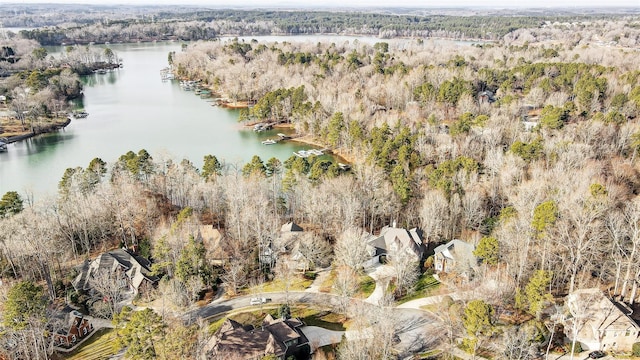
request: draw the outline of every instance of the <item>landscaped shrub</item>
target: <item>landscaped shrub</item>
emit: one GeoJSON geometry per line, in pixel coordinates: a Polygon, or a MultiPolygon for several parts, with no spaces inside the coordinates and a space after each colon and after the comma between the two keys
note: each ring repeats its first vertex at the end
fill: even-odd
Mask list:
{"type": "Polygon", "coordinates": [[[632,345],[632,352],[633,356],[640,356],[640,342],[637,342],[632,345]]]}
{"type": "MultiPolygon", "coordinates": [[[[583,352],[581,343],[576,341],[573,353],[576,354],[583,352]]],[[[572,342],[565,344],[564,348],[567,353],[571,353],[572,347],[572,342]]]]}

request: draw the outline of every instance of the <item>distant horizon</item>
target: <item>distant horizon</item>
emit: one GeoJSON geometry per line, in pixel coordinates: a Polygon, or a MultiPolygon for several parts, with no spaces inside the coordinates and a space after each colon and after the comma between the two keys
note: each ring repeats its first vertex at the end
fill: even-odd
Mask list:
{"type": "Polygon", "coordinates": [[[50,5],[54,4],[120,6],[118,5],[131,6],[194,6],[224,8],[319,8],[337,8],[341,9],[358,8],[400,8],[433,9],[469,8],[484,9],[545,9],[556,8],[560,9],[615,8],[640,8],[640,0],[612,0],[604,3],[600,0],[585,0],[580,2],[573,0],[524,0],[516,2],[505,0],[485,0],[480,4],[466,0],[452,0],[448,1],[438,0],[433,1],[401,0],[394,1],[390,0],[352,0],[348,3],[337,0],[328,0],[316,2],[311,5],[295,1],[283,0],[245,0],[230,4],[229,1],[213,0],[191,0],[178,2],[174,0],[124,0],[106,4],[102,1],[94,0],[54,0],[50,1],[36,0],[8,1],[0,0],[0,5],[12,4],[21,5],[50,5]]]}

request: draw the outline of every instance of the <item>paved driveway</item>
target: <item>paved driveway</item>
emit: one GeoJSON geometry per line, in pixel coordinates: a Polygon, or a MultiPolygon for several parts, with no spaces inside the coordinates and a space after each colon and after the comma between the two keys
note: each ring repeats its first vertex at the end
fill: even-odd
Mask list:
{"type": "Polygon", "coordinates": [[[378,264],[367,271],[368,275],[375,280],[376,286],[374,290],[370,296],[363,301],[376,305],[378,305],[384,296],[384,292],[388,285],[390,280],[394,277],[394,269],[387,265],[378,264]]]}
{"type": "Polygon", "coordinates": [[[312,354],[317,348],[328,345],[339,343],[342,339],[342,337],[345,333],[345,331],[334,331],[315,326],[303,326],[301,329],[309,341],[311,348],[312,354]]]}

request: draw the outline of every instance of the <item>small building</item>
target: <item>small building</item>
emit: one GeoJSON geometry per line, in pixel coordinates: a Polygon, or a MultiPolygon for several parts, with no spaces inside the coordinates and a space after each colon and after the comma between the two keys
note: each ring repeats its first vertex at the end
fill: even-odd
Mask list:
{"type": "Polygon", "coordinates": [[[57,347],[68,348],[72,347],[82,339],[91,334],[94,329],[90,321],[82,314],[75,310],[66,314],[63,327],[57,330],[53,335],[53,345],[57,347]]]}
{"type": "Polygon", "coordinates": [[[602,291],[596,288],[578,290],[568,295],[566,304],[571,316],[565,322],[565,329],[568,336],[573,339],[575,332],[575,339],[590,350],[599,350],[619,352],[631,352],[633,344],[639,341],[640,327],[630,316],[631,310],[621,303],[615,302],[604,295],[602,291]]]}
{"type": "Polygon", "coordinates": [[[293,318],[287,319],[274,319],[271,315],[267,315],[260,326],[255,328],[251,325],[243,325],[231,319],[227,319],[206,345],[204,349],[206,359],[223,359],[233,355],[233,359],[252,360],[259,360],[268,355],[274,355],[279,359],[285,360],[291,356],[298,358],[307,358],[310,353],[309,341],[301,330],[304,324],[301,320],[293,318]]]}
{"type": "Polygon", "coordinates": [[[454,239],[445,244],[439,246],[435,248],[434,261],[434,268],[436,272],[450,273],[454,273],[468,277],[472,274],[469,272],[477,267],[477,260],[473,253],[475,249],[473,245],[458,239],[454,239]]]}
{"type": "Polygon", "coordinates": [[[378,236],[370,235],[366,240],[368,246],[370,250],[371,256],[379,261],[386,258],[391,259],[394,253],[401,251],[405,252],[411,256],[415,257],[416,262],[422,260],[425,251],[425,247],[423,243],[422,232],[418,227],[408,230],[401,228],[396,228],[395,223],[391,226],[386,226],[382,228],[378,236]]]}
{"type": "Polygon", "coordinates": [[[281,233],[300,232],[304,231],[303,230],[303,228],[293,222],[289,222],[281,226],[281,233]]]}
{"type": "Polygon", "coordinates": [[[92,280],[101,274],[107,273],[114,277],[119,282],[121,287],[137,294],[143,286],[149,286],[159,281],[156,276],[151,275],[151,264],[148,260],[125,249],[117,249],[102,254],[92,261],[86,261],[73,281],[72,284],[76,290],[91,290],[92,286],[92,280]]]}
{"type": "Polygon", "coordinates": [[[477,97],[478,101],[480,104],[485,103],[492,103],[496,101],[495,96],[493,92],[488,90],[486,90],[478,93],[477,97]]]}

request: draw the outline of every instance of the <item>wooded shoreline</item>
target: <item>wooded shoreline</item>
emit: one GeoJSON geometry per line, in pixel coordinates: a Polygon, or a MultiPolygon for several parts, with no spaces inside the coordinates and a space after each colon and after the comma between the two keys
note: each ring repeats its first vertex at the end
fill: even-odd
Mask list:
{"type": "Polygon", "coordinates": [[[34,131],[19,135],[10,136],[4,137],[6,143],[9,144],[24,140],[40,135],[54,132],[61,129],[66,128],[71,122],[71,118],[67,117],[63,123],[56,123],[34,129],[34,131]]]}

